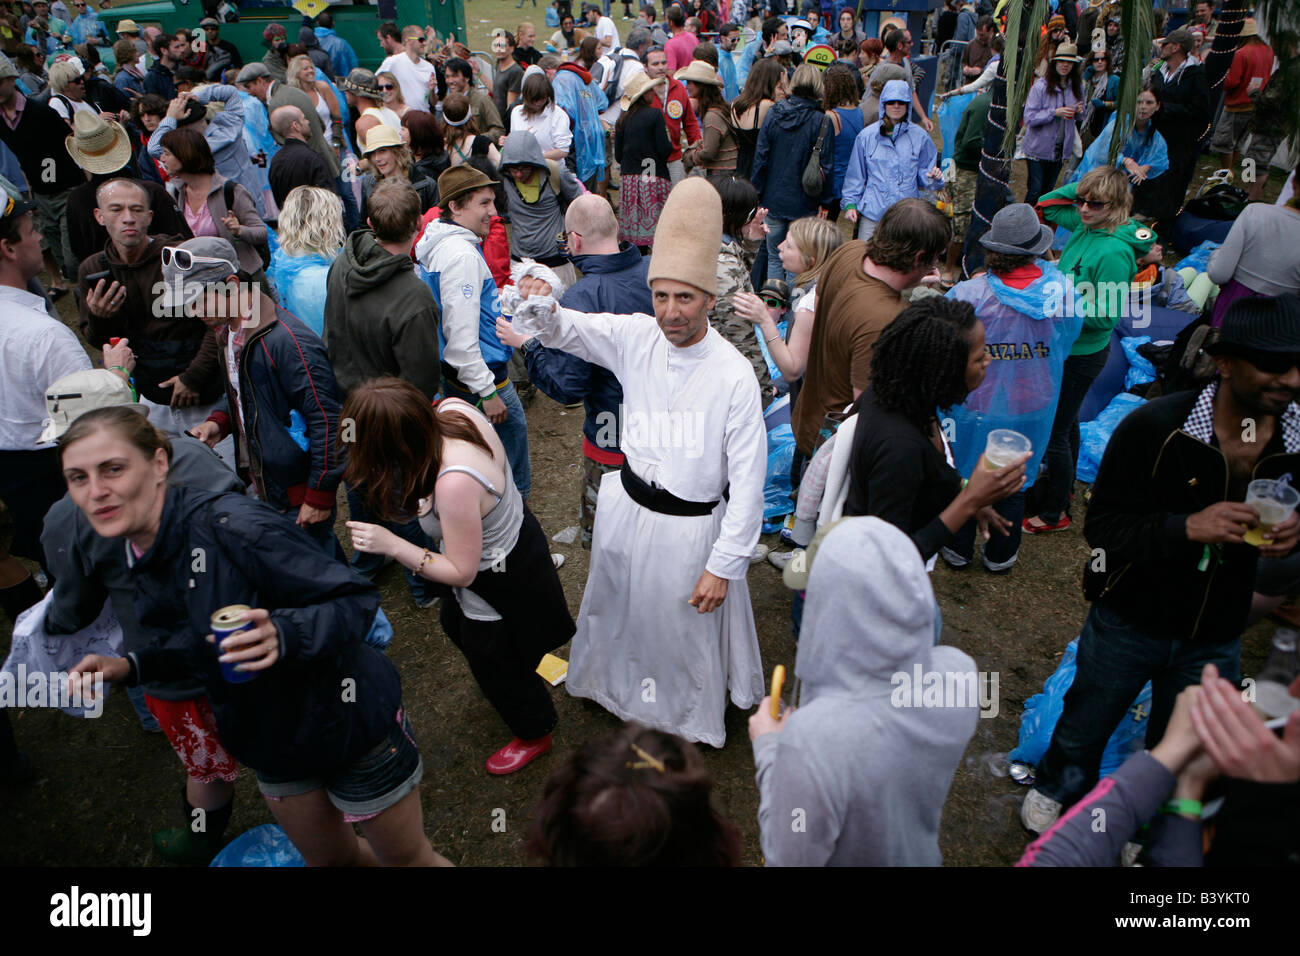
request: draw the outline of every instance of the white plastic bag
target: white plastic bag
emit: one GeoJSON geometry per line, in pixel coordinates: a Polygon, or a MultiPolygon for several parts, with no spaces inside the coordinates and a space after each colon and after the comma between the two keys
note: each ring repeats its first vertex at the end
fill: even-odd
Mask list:
{"type": "MultiPolygon", "coordinates": [[[[44,629],[46,610],[52,599],[52,591],[47,593],[42,601],[20,614],[13,630],[11,650],[0,671],[4,674],[0,678],[24,695],[37,675],[47,684],[47,699],[52,705],[60,699],[67,700],[66,674],[89,653],[117,657],[123,656],[123,635],[109,600],[93,623],[80,631],[66,635],[50,635],[44,629]]],[[[102,712],[103,698],[88,708],[69,706],[58,708],[73,717],[96,716],[102,712]]],[[[104,685],[105,697],[110,685],[104,685]]]]}

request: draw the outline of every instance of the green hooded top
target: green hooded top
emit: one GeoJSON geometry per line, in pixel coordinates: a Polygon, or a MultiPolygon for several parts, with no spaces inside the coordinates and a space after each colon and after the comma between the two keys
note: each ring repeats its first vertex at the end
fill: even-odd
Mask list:
{"type": "Polygon", "coordinates": [[[1129,307],[1131,284],[1136,272],[1136,260],[1145,255],[1156,241],[1155,231],[1130,219],[1113,231],[1083,227],[1075,201],[1078,183],[1074,182],[1043,195],[1037,206],[1049,223],[1073,231],[1057,265],[1074,282],[1076,307],[1084,317],[1082,329],[1070,352],[1071,356],[1092,355],[1108,347],[1112,330],[1129,307]]]}

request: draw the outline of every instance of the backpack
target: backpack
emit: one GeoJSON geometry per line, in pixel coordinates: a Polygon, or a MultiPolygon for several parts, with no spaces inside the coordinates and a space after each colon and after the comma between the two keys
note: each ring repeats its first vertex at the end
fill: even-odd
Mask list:
{"type": "MultiPolygon", "coordinates": [[[[235,182],[228,178],[223,185],[223,196],[225,201],[227,212],[234,213],[235,182]]],[[[263,269],[269,267],[271,260],[269,245],[264,239],[262,242],[253,244],[261,259],[263,269]]]]}
{"type": "Polygon", "coordinates": [[[1212,187],[1203,194],[1187,201],[1184,210],[1202,218],[1220,221],[1235,219],[1245,207],[1248,201],[1247,192],[1226,183],[1221,183],[1212,187]]]}

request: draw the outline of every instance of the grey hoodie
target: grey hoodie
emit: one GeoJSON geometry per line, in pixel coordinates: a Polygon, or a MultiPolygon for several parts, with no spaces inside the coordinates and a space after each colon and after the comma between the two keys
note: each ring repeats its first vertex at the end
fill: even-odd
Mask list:
{"type": "Polygon", "coordinates": [[[759,821],[762,847],[767,865],[840,866],[941,865],[938,837],[941,812],[956,768],[978,720],[978,699],[967,699],[962,706],[917,706],[909,688],[916,669],[974,687],[975,662],[955,647],[934,646],[938,610],[925,567],[908,535],[874,516],[843,519],[824,539],[812,564],[795,671],[803,683],[801,704],[780,732],[761,735],[753,743],[760,797],[759,821]],[[909,684],[895,683],[894,674],[906,674],[909,684]]]}
{"type": "Polygon", "coordinates": [[[550,167],[534,134],[527,130],[517,130],[509,134],[501,152],[501,172],[511,221],[510,250],[512,259],[534,258],[549,265],[563,264],[564,260],[558,249],[557,238],[564,229],[564,212],[571,201],[583,193],[583,187],[564,163],[558,163],[559,196],[554,188],[554,178],[550,176],[550,167]],[[530,203],[525,200],[508,168],[517,165],[537,167],[543,171],[538,201],[530,203]]]}

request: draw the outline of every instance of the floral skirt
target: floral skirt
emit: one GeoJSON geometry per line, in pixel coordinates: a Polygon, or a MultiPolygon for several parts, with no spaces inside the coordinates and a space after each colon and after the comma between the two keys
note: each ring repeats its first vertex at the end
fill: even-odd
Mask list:
{"type": "Polygon", "coordinates": [[[652,175],[632,175],[623,173],[619,189],[619,208],[618,215],[621,239],[638,246],[648,246],[652,244],[655,228],[671,189],[671,181],[652,175]]]}

